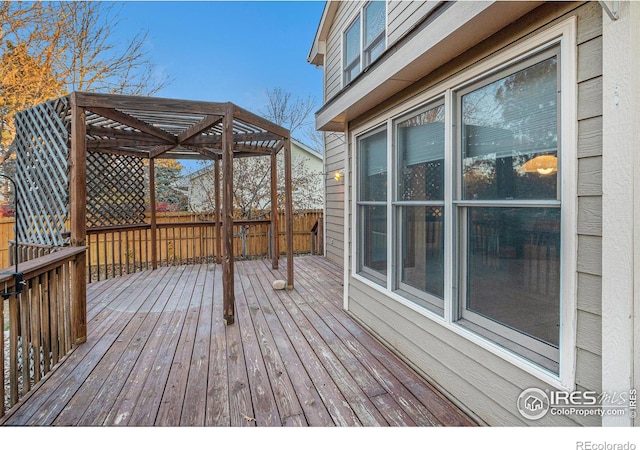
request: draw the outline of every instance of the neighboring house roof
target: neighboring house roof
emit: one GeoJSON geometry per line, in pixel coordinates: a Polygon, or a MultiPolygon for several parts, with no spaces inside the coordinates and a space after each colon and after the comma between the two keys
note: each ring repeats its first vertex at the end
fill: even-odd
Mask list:
{"type": "Polygon", "coordinates": [[[323,158],[323,156],[321,152],[308,146],[305,144],[297,140],[292,138],[291,140],[293,144],[308,153],[312,156],[320,159],[321,161],[323,158]]]}
{"type": "MultiPolygon", "coordinates": [[[[188,188],[190,181],[201,176],[210,170],[213,165],[212,164],[208,164],[203,167],[193,172],[186,174],[179,178],[176,182],[176,187],[183,187],[188,188]]],[[[307,153],[312,157],[316,158],[322,161],[323,157],[322,153],[297,140],[292,138],[291,140],[293,145],[297,147],[307,153]]]]}

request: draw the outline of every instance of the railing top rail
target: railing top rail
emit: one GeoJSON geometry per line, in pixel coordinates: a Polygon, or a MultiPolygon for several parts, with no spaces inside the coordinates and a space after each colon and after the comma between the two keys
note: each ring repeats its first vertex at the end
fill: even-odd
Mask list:
{"type": "MultiPolygon", "coordinates": [[[[129,231],[141,229],[150,229],[151,225],[147,222],[142,224],[119,225],[113,226],[104,226],[87,228],[87,234],[97,234],[103,232],[110,232],[129,231]]],[[[216,224],[216,221],[202,221],[192,222],[159,222],[155,224],[157,228],[189,227],[194,227],[211,226],[216,224]]],[[[246,226],[255,225],[261,225],[270,224],[270,219],[261,219],[259,220],[241,220],[233,221],[234,225],[242,225],[246,226]]]]}
{"type": "Polygon", "coordinates": [[[142,223],[140,224],[117,225],[107,226],[93,227],[87,228],[87,234],[94,234],[102,232],[107,232],[114,231],[112,232],[123,231],[128,231],[140,229],[147,229],[152,226],[148,223],[142,223]]]}
{"type": "MultiPolygon", "coordinates": [[[[51,245],[34,243],[28,242],[24,242],[20,241],[19,244],[21,246],[26,246],[36,248],[50,249],[54,246],[51,245]]],[[[15,240],[8,240],[8,243],[15,245],[15,240]]]]}
{"type": "MultiPolygon", "coordinates": [[[[208,226],[215,225],[217,221],[200,221],[198,222],[163,222],[155,224],[159,228],[167,228],[184,226],[187,227],[208,226]]],[[[235,225],[250,225],[269,224],[272,222],[268,219],[262,219],[258,220],[237,220],[232,223],[235,225]]],[[[219,223],[222,225],[222,222],[219,223]]]]}
{"type": "MultiPolygon", "coordinates": [[[[23,279],[26,280],[33,278],[58,266],[62,263],[74,259],[76,255],[83,253],[87,247],[83,246],[77,247],[66,247],[58,251],[52,253],[20,264],[19,269],[23,274],[23,279]]],[[[13,267],[8,267],[0,271],[0,283],[9,282],[14,282],[14,276],[13,267]]]]}

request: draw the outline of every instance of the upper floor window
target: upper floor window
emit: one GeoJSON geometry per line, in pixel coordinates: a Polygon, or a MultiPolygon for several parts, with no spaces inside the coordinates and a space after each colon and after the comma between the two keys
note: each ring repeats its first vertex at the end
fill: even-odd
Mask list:
{"type": "Polygon", "coordinates": [[[362,11],[344,33],[343,46],[343,50],[344,84],[347,84],[366,67],[370,64],[382,54],[385,48],[385,37],[386,1],[371,1],[366,4],[362,11]]]}

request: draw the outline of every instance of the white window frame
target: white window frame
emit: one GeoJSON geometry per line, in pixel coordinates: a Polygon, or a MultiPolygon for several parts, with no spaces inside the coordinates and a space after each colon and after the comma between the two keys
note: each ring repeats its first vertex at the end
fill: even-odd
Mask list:
{"type": "MultiPolygon", "coordinates": [[[[420,304],[440,315],[444,314],[443,305],[445,301],[432,294],[418,289],[403,282],[401,278],[403,266],[402,259],[402,241],[403,237],[401,213],[403,209],[414,207],[441,207],[443,212],[443,233],[449,220],[446,216],[445,209],[446,205],[445,198],[441,200],[414,201],[405,201],[398,199],[399,173],[398,167],[399,163],[398,134],[398,124],[421,113],[440,106],[445,107],[445,116],[447,113],[444,96],[440,97],[421,105],[416,109],[409,110],[399,117],[395,117],[392,122],[392,137],[394,146],[392,154],[393,164],[390,168],[393,187],[391,203],[393,208],[390,216],[393,223],[393,234],[396,238],[394,242],[395,246],[395,253],[388,255],[396,260],[394,277],[391,282],[392,289],[420,304]]],[[[447,264],[445,259],[444,263],[445,280],[446,278],[447,264]]],[[[447,172],[445,167],[445,176],[444,183],[447,184],[447,172]]],[[[445,143],[445,159],[446,155],[446,141],[445,143]]],[[[445,123],[445,137],[447,128],[445,123]]],[[[442,190],[446,192],[446,187],[442,190]]]]}
{"type": "Polygon", "coordinates": [[[379,44],[381,38],[384,43],[384,49],[386,49],[387,41],[387,30],[388,26],[387,7],[386,1],[384,2],[385,10],[385,24],[381,36],[377,36],[366,48],[364,43],[365,39],[365,10],[373,0],[365,2],[359,9],[356,16],[348,24],[342,32],[341,36],[342,86],[344,87],[353,82],[353,80],[377,59],[369,60],[369,50],[379,44]],[[347,32],[358,22],[360,27],[359,40],[359,53],[357,58],[350,62],[346,61],[346,38],[347,32]],[[347,69],[352,67],[359,66],[358,73],[349,79],[347,79],[347,69]]]}
{"type": "MultiPolygon", "coordinates": [[[[513,44],[404,102],[380,113],[368,122],[347,131],[352,152],[351,173],[357,174],[357,136],[386,123],[389,149],[388,156],[388,241],[387,283],[384,287],[358,274],[357,257],[351,258],[350,263],[345,249],[345,262],[350,268],[349,282],[356,280],[379,292],[391,301],[396,302],[429,319],[491,353],[500,357],[553,387],[568,390],[575,390],[577,318],[577,91],[577,66],[576,19],[572,17],[520,42],[513,44]],[[457,282],[453,279],[458,270],[454,253],[457,247],[453,216],[454,170],[452,156],[456,140],[454,109],[452,105],[455,91],[475,82],[478,78],[487,76],[556,44],[560,45],[560,114],[561,129],[558,140],[561,149],[560,162],[562,173],[558,180],[562,203],[561,230],[561,286],[559,357],[559,372],[556,374],[457,323],[459,304],[454,293],[457,282]],[[445,250],[444,315],[440,315],[404,297],[394,290],[396,271],[396,248],[392,207],[396,151],[392,130],[394,121],[410,111],[435,101],[444,95],[445,101],[445,250]]],[[[359,252],[357,236],[358,216],[356,202],[352,201],[344,206],[351,211],[352,223],[347,222],[349,214],[345,214],[345,222],[351,226],[350,245],[354,256],[359,252]]],[[[349,197],[356,199],[357,175],[350,184],[349,197]]],[[[345,285],[345,304],[348,308],[349,287],[345,285]]]]}
{"type": "MultiPolygon", "coordinates": [[[[454,203],[454,214],[458,219],[456,232],[460,242],[459,251],[458,296],[457,300],[459,307],[454,318],[461,321],[461,326],[469,326],[473,329],[477,328],[481,334],[481,329],[486,330],[486,335],[494,335],[496,339],[504,341],[506,346],[522,347],[532,354],[532,358],[537,358],[544,364],[544,360],[554,361],[560,357],[553,348],[519,331],[514,330],[467,308],[466,303],[469,286],[465,282],[467,271],[466,266],[468,259],[466,244],[468,237],[468,212],[471,208],[494,207],[524,208],[532,207],[539,208],[558,208],[562,212],[562,192],[560,180],[564,175],[564,165],[561,164],[558,173],[558,181],[556,199],[531,200],[527,199],[482,201],[476,200],[464,200],[462,196],[461,139],[460,132],[462,127],[458,125],[454,149],[456,160],[453,177],[456,183],[456,197],[454,203]]],[[[496,71],[488,76],[483,76],[468,83],[461,89],[453,89],[453,99],[456,103],[456,116],[460,124],[460,104],[464,95],[491,84],[496,81],[547,59],[553,55],[558,58],[557,76],[560,84],[562,76],[561,50],[557,44],[545,47],[511,64],[503,71],[496,71]]],[[[562,148],[559,144],[558,157],[562,161],[562,148]]],[[[559,138],[563,133],[560,123],[557,130],[559,138]]],[[[559,113],[562,109],[562,102],[558,103],[559,113]]],[[[558,122],[562,121],[558,113],[558,122]]]]}
{"type": "MultiPolygon", "coordinates": [[[[364,249],[358,240],[357,248],[356,261],[358,269],[358,273],[379,284],[386,285],[386,275],[364,265],[364,249]]],[[[359,182],[354,197],[359,212],[363,208],[360,207],[375,206],[384,206],[387,210],[387,224],[386,237],[388,242],[389,232],[389,223],[388,200],[361,200],[361,191],[359,182]]],[[[358,135],[356,142],[376,134],[384,130],[386,134],[387,141],[386,154],[387,160],[386,171],[388,179],[390,168],[388,161],[388,157],[390,153],[388,130],[383,126],[376,126],[358,135]]],[[[365,235],[363,228],[364,224],[360,218],[360,214],[358,211],[358,219],[356,225],[359,235],[364,237],[365,235]]],[[[355,172],[356,179],[360,179],[361,166],[359,164],[355,172]]],[[[389,248],[387,246],[387,271],[389,262],[392,256],[389,252],[389,248]]],[[[359,147],[356,151],[359,153],[359,147]]]]}

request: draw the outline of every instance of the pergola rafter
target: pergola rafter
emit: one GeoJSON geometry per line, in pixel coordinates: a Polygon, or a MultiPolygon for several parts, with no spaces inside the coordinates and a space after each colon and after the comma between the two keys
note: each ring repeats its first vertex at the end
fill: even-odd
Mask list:
{"type": "MultiPolygon", "coordinates": [[[[222,254],[225,315],[226,324],[234,323],[233,262],[233,159],[240,157],[271,156],[271,188],[277,190],[276,154],[284,148],[285,172],[285,206],[287,249],[287,286],[293,288],[293,233],[292,228],[290,135],[288,130],[233,104],[119,95],[96,94],[76,92],[20,113],[16,117],[19,132],[16,141],[16,157],[38,162],[44,161],[62,175],[53,181],[45,168],[33,169],[33,163],[18,165],[23,187],[37,186],[44,191],[47,185],[67,184],[67,194],[42,192],[35,196],[24,225],[26,230],[21,237],[26,242],[60,245],[64,238],[69,245],[85,246],[88,219],[99,226],[113,226],[139,220],[141,180],[140,160],[148,158],[151,211],[151,243],[155,246],[155,159],[206,159],[214,161],[215,179],[216,227],[222,226],[222,254]],[[88,151],[91,155],[90,170],[103,172],[102,176],[110,177],[108,187],[96,180],[97,174],[87,172],[88,151]],[[46,202],[49,197],[57,198],[56,212],[49,212],[46,202]],[[100,192],[101,186],[117,199],[100,192]],[[55,241],[48,236],[55,233],[55,241]],[[127,205],[135,199],[136,205],[127,205]],[[27,220],[38,221],[34,225],[27,220]]],[[[272,192],[272,255],[274,269],[278,266],[276,192],[272,192]]],[[[86,315],[80,307],[74,319],[78,330],[86,329],[86,315]]],[[[74,290],[85,290],[86,273],[78,273],[74,278],[74,290]]],[[[151,248],[153,268],[157,267],[155,249],[151,248]]]]}

